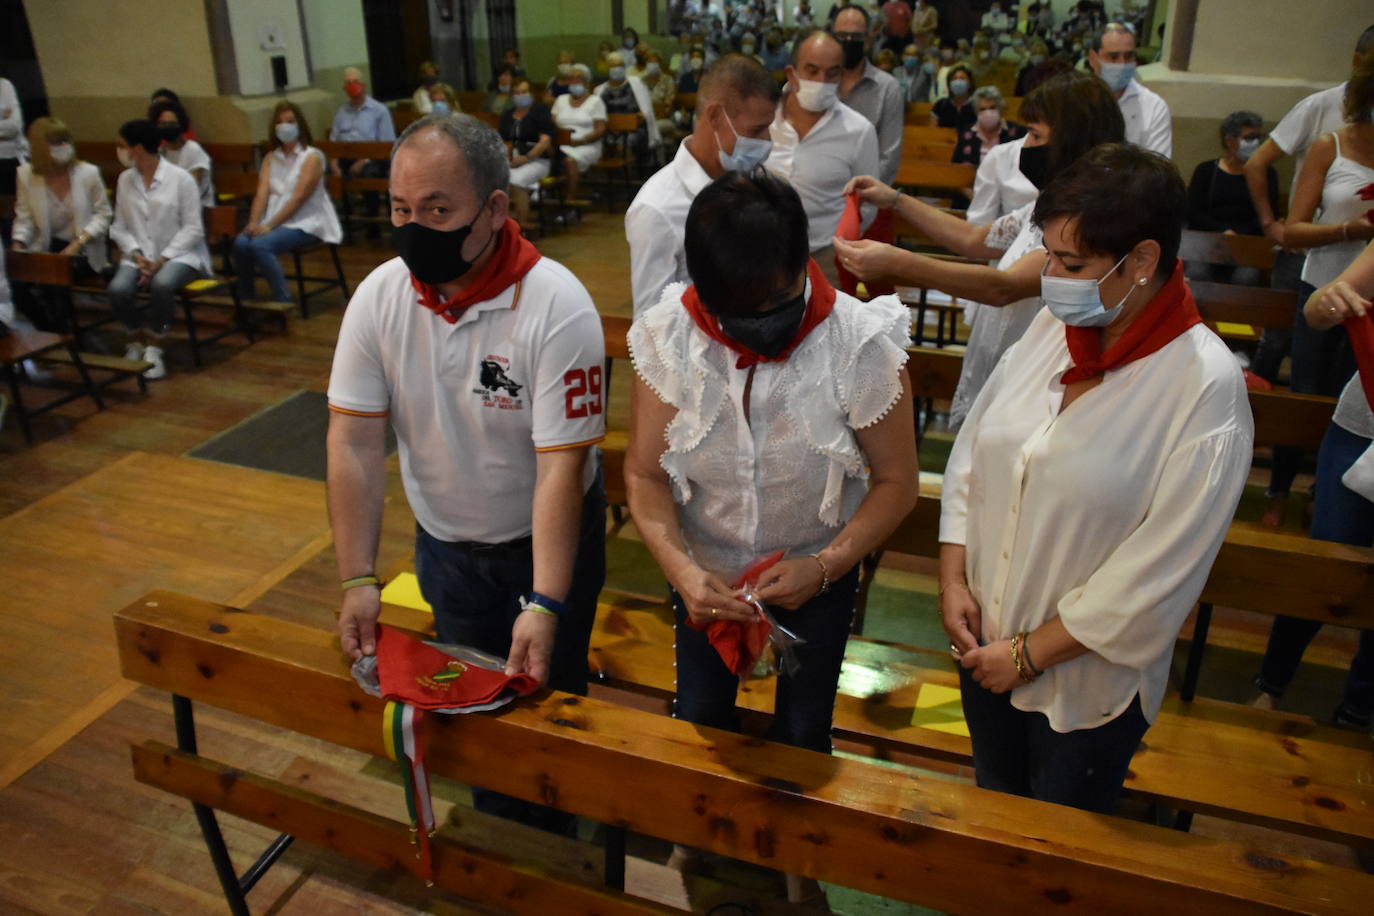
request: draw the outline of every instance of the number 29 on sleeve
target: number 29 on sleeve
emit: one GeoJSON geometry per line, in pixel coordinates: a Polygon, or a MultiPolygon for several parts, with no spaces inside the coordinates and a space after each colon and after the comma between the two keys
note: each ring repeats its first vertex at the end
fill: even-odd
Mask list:
{"type": "Polygon", "coordinates": [[[601,414],[603,409],[602,390],[603,384],[603,370],[601,366],[593,366],[587,369],[577,368],[569,370],[564,376],[565,392],[565,411],[567,419],[583,418],[601,414]]]}

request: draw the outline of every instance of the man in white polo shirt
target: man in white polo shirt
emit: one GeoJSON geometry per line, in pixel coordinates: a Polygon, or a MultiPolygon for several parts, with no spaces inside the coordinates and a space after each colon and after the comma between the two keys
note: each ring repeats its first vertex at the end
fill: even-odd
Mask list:
{"type": "MultiPolygon", "coordinates": [[[[787,84],[770,131],[774,145],[768,161],[769,170],[789,180],[800,196],[808,218],[810,253],[834,285],[840,285],[833,257],[832,240],[845,207],[844,188],[853,177],[878,174],[879,162],[878,143],[873,123],[837,99],[844,61],[841,44],[828,32],[817,30],[799,38],[794,45],[792,63],[787,69],[787,84]]],[[[864,205],[862,224],[866,229],[876,211],[864,205]]]]}
{"type": "Polygon", "coordinates": [[[673,282],[691,283],[686,268],[683,241],[687,213],[699,190],[728,170],[748,172],[768,158],[771,146],[770,129],[779,95],[777,83],[756,59],[738,54],[728,54],[717,59],[706,72],[699,85],[694,130],[680,145],[673,160],[653,175],[641,188],[625,215],[626,236],[629,243],[634,316],[656,303],[663,288],[673,282]]]}
{"type": "MultiPolygon", "coordinates": [[[[405,492],[417,520],[416,569],[422,593],[433,608],[438,639],[508,657],[507,673],[524,672],[567,692],[586,693],[588,641],[604,576],[604,495],[593,445],[604,436],[603,333],[593,303],[581,283],[564,267],[540,255],[508,216],[506,148],[495,131],[470,116],[429,116],[406,129],[393,154],[390,184],[394,243],[401,256],[380,266],[359,285],[343,318],[329,388],[328,497],[344,597],[338,625],[342,647],[352,657],[374,653],[380,589],[375,565],[385,489],[385,434],[388,421],[397,434],[405,492]]],[[[544,822],[504,796],[474,789],[476,807],[561,830],[568,824],[552,811],[544,822]]]]}
{"type": "Polygon", "coordinates": [[[1137,42],[1133,31],[1122,23],[1112,22],[1102,27],[1091,39],[1087,57],[1090,68],[1107,83],[1117,97],[1125,123],[1125,140],[1168,157],[1172,157],[1172,125],[1169,107],[1163,98],[1135,80],[1137,42]]]}

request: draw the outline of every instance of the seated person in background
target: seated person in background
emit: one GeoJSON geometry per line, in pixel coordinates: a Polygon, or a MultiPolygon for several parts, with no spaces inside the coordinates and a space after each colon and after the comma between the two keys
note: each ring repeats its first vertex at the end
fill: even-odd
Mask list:
{"type": "Polygon", "coordinates": [[[875,61],[875,66],[880,70],[893,76],[897,61],[896,54],[890,49],[884,48],[878,52],[875,61]]]}
{"type": "MultiPolygon", "coordinates": [[[[673,714],[690,723],[737,731],[736,696],[740,683],[704,632],[714,620],[752,622],[760,613],[731,583],[765,557],[777,551],[785,556],[760,574],[749,590],[806,643],[795,648],[800,668],[780,673],[769,739],[829,755],[833,708],[855,603],[860,560],[884,541],[915,505],[918,472],[910,388],[905,369],[909,317],[894,295],[863,302],[834,289],[809,258],[808,221],[799,196],[781,179],[760,168],[749,175],[729,171],[697,194],[685,223],[685,257],[693,286],[673,285],[634,322],[629,335],[636,373],[625,480],[630,506],[646,544],[668,580],[675,619],[677,689],[673,714]]],[[[822,893],[816,884],[788,875],[788,899],[799,903],[822,893]]],[[[674,858],[689,858],[692,851],[679,847],[674,858]]]]}
{"type": "MultiPolygon", "coordinates": [[[[17,194],[11,244],[15,251],[58,253],[72,257],[74,272],[78,277],[107,267],[106,237],[112,220],[112,206],[97,165],[76,159],[71,132],[62,121],[54,118],[38,118],[30,125],[28,133],[31,161],[19,166],[17,174],[17,194]]],[[[16,304],[41,328],[57,328],[66,323],[55,294],[36,297],[37,289],[15,287],[16,304]]]]}
{"type": "Polygon", "coordinates": [[[606,80],[609,76],[610,63],[608,57],[616,50],[610,41],[603,41],[599,44],[597,55],[592,69],[594,81],[598,83],[606,80]]]}
{"type": "Polygon", "coordinates": [[[189,283],[210,273],[210,257],[205,238],[199,191],[191,174],[158,156],[161,137],[155,124],[145,119],[127,122],[120,128],[116,146],[117,156],[128,167],[118,176],[115,215],[109,235],[124,256],[107,289],[111,305],[129,333],[130,340],[125,359],[145,359],[153,365],[143,373],[147,379],[160,379],[167,375],[161,343],[170,326],[179,292],[189,283]],[[146,319],[135,298],[140,287],[148,290],[152,304],[146,319]]]}
{"type": "Polygon", "coordinates": [[[571,82],[573,70],[576,64],[575,57],[571,51],[564,50],[559,52],[557,60],[555,75],[550,79],[546,87],[545,94],[546,98],[553,100],[562,95],[568,93],[571,82]]]}
{"type": "Polygon", "coordinates": [[[170,89],[164,87],[156,90],[150,95],[150,105],[166,101],[170,101],[178,106],[185,117],[186,134],[189,139],[199,140],[192,127],[189,116],[185,114],[185,110],[177,93],[170,89]]]}
{"type": "Polygon", "coordinates": [[[638,77],[628,76],[620,52],[613,52],[608,58],[610,65],[608,80],[595,88],[594,93],[604,104],[607,114],[640,114],[645,121],[626,137],[629,149],[641,152],[647,147],[657,147],[661,142],[656,122],[653,103],[647,86],[638,77]]]}
{"type": "Polygon", "coordinates": [[[628,26],[623,30],[620,52],[623,64],[628,68],[638,67],[638,59],[636,55],[636,49],[641,43],[637,30],[628,26]]]}
{"type": "Polygon", "coordinates": [[[512,68],[504,64],[498,67],[493,83],[494,88],[489,91],[482,109],[488,113],[501,115],[508,109],[512,101],[513,85],[516,78],[512,68]]]}
{"type": "Polygon", "coordinates": [[[929,60],[924,61],[914,44],[907,44],[902,52],[901,65],[894,69],[893,74],[901,90],[904,104],[929,101],[933,75],[936,69],[936,64],[929,60]]]}
{"type": "Polygon", "coordinates": [[[189,138],[190,121],[178,103],[168,100],[153,103],[148,112],[148,119],[158,127],[163,143],[161,154],[164,159],[188,171],[197,182],[202,207],[212,207],[217,205],[213,183],[213,164],[208,154],[198,142],[189,138]]]}
{"type": "Polygon", "coordinates": [[[499,125],[499,132],[503,140],[510,145],[510,169],[509,190],[513,215],[524,231],[534,228],[530,220],[530,193],[550,173],[557,129],[549,110],[544,104],[533,101],[531,85],[527,78],[520,78],[514,85],[510,105],[502,114],[499,125]]]}
{"type": "Polygon", "coordinates": [[[677,75],[677,91],[681,93],[696,93],[699,89],[700,80],[702,76],[705,63],[704,51],[694,47],[686,59],[686,65],[677,75]]]}
{"type": "Polygon", "coordinates": [[[639,77],[643,77],[645,70],[646,56],[651,50],[650,46],[642,42],[634,48],[634,60],[637,62],[633,65],[627,65],[626,72],[628,76],[639,77]]]}
{"type": "Polygon", "coordinates": [[[423,115],[431,113],[432,108],[430,89],[439,82],[438,70],[436,65],[431,61],[424,61],[418,68],[420,85],[415,91],[412,97],[413,106],[415,111],[423,115]]]}
{"type": "MultiPolygon", "coordinates": [[[[1260,236],[1263,232],[1246,184],[1244,164],[1263,142],[1262,119],[1256,112],[1236,111],[1228,115],[1221,123],[1219,131],[1224,156],[1199,163],[1192,175],[1188,189],[1189,199],[1188,228],[1201,231],[1260,236]]],[[[1189,269],[1189,277],[1227,283],[1255,284],[1259,282],[1258,269],[1240,268],[1230,265],[1195,265],[1189,269]]],[[[1278,175],[1271,165],[1267,170],[1268,199],[1272,209],[1277,209],[1278,175]]]]}
{"type": "Polygon", "coordinates": [[[963,65],[956,65],[949,70],[946,81],[948,92],[947,96],[940,99],[933,105],[930,116],[931,126],[953,128],[960,132],[970,129],[976,123],[977,115],[972,100],[975,83],[971,70],[963,65]]]}
{"type": "Polygon", "coordinates": [[[660,136],[673,129],[674,125],[670,117],[677,92],[676,86],[672,74],[663,71],[661,57],[657,51],[649,48],[641,59],[644,66],[642,81],[648,90],[660,136]]]}
{"type": "Polygon", "coordinates": [[[255,268],[267,281],[273,301],[290,302],[292,298],[277,257],[281,253],[321,242],[335,244],[342,240],[342,230],[325,186],[325,156],[320,150],[311,146],[311,132],[300,110],[294,103],[282,101],[275,107],[272,119],[272,134],[267,143],[272,149],[264,158],[247,226],[235,240],[233,257],[240,295],[245,300],[253,299],[255,268]]]}
{"type": "Polygon", "coordinates": [[[1033,211],[1047,250],[1041,283],[1045,307],[993,372],[957,437],[945,473],[940,528],[940,603],[944,627],[960,666],[962,704],[972,741],[976,782],[983,788],[1106,814],[1114,813],[1131,759],[1164,700],[1178,632],[1201,594],[1249,474],[1253,450],[1253,423],[1241,371],[1223,342],[1201,321],[1177,256],[1187,203],[1183,181],[1167,158],[1130,144],[1112,143],[1094,148],[1045,187],[1033,211]]]}
{"type": "Polygon", "coordinates": [[[518,79],[527,75],[521,63],[520,54],[517,48],[508,47],[503,50],[501,62],[497,64],[493,72],[493,77],[488,86],[488,90],[493,92],[497,87],[497,77],[501,69],[505,67],[510,69],[513,79],[518,79]]]}
{"type": "MultiPolygon", "coordinates": [[[[393,119],[387,107],[368,95],[359,68],[349,67],[344,70],[344,90],[349,100],[339,107],[334,116],[329,137],[332,142],[393,142],[396,138],[393,119]]],[[[341,158],[331,164],[335,173],[354,177],[383,178],[388,175],[389,159],[341,158]]],[[[376,218],[382,196],[377,191],[364,191],[363,196],[363,215],[370,219],[376,218]]],[[[369,222],[368,238],[380,238],[380,226],[375,222],[369,222]]],[[[431,111],[433,106],[433,94],[431,90],[431,111]]]]}
{"type": "Polygon", "coordinates": [[[754,35],[750,33],[746,33],[741,37],[740,46],[740,53],[752,58],[762,64],[762,59],[757,53],[758,48],[756,39],[754,35]]]}
{"type": "MultiPolygon", "coordinates": [[[[977,120],[974,126],[962,132],[958,139],[952,159],[954,163],[965,163],[978,166],[984,156],[999,144],[1015,140],[1025,135],[1025,127],[1005,119],[1005,100],[997,87],[989,85],[975,89],[973,100],[977,113],[977,120]]],[[[963,190],[962,201],[956,201],[955,206],[960,209],[967,207],[974,190],[970,187],[963,190]]]]}
{"type": "Polygon", "coordinates": [[[575,65],[568,87],[568,93],[555,99],[551,112],[557,127],[571,132],[570,143],[560,147],[563,157],[568,199],[577,199],[581,175],[603,156],[602,138],[605,132],[607,110],[601,99],[588,91],[589,74],[585,65],[575,65]]]}
{"type": "Polygon", "coordinates": [[[674,73],[680,73],[686,68],[690,55],[693,37],[690,32],[685,29],[677,35],[679,43],[669,62],[669,69],[674,73]]]}
{"type": "Polygon", "coordinates": [[[458,100],[456,91],[447,83],[439,82],[430,88],[430,95],[432,107],[430,113],[436,115],[445,115],[462,113],[461,105],[458,100]]]}
{"type": "Polygon", "coordinates": [[[780,28],[774,24],[765,35],[763,47],[759,52],[759,56],[765,68],[774,73],[782,71],[789,64],[790,50],[780,28]]]}

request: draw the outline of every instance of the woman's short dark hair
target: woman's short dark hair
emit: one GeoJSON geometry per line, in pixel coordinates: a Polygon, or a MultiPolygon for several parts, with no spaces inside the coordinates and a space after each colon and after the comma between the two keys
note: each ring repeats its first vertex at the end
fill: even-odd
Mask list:
{"type": "Polygon", "coordinates": [[[702,190],[693,201],[686,220],[684,246],[688,272],[704,305],[715,314],[750,311],[775,293],[792,285],[805,266],[809,255],[808,219],[798,194],[788,182],[760,168],[747,175],[730,170],[702,190]]]}
{"type": "Polygon", "coordinates": [[[1026,97],[1019,115],[1021,123],[1042,122],[1050,127],[1048,177],[1053,178],[1091,149],[1103,143],[1120,143],[1125,141],[1125,125],[1117,100],[1107,84],[1092,72],[1072,70],[1054,76],[1042,83],[1026,97]]]}
{"type": "Polygon", "coordinates": [[[1261,116],[1253,111],[1241,110],[1228,114],[1221,123],[1219,129],[1220,140],[1224,148],[1227,140],[1241,135],[1242,131],[1249,128],[1262,129],[1263,121],[1261,116]]]}
{"type": "Polygon", "coordinates": [[[142,146],[148,153],[157,154],[162,141],[158,130],[152,121],[145,119],[136,119],[124,123],[118,130],[119,135],[129,147],[142,146]]]}
{"type": "Polygon", "coordinates": [[[190,129],[190,118],[180,103],[169,99],[164,99],[151,104],[148,110],[148,119],[156,125],[164,112],[171,111],[177,116],[180,128],[183,133],[190,129]]]}
{"type": "Polygon", "coordinates": [[[1188,207],[1186,186],[1170,159],[1130,143],[1109,143],[1098,146],[1076,161],[1042,190],[1036,202],[1032,220],[1041,229],[1051,220],[1062,216],[1075,220],[1075,242],[1084,253],[1109,256],[1116,261],[1145,240],[1155,240],[1161,248],[1158,275],[1165,276],[1173,272],[1188,207]]]}

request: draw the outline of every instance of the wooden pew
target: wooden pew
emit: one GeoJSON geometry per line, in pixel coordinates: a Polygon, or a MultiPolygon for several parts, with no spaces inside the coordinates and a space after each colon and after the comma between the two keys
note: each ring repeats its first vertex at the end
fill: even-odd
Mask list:
{"type": "Polygon", "coordinates": [[[1261,271],[1272,270],[1276,246],[1268,237],[1208,232],[1196,230],[1184,230],[1180,244],[1179,257],[1187,263],[1195,263],[1252,267],[1261,271]]]}
{"type": "Polygon", "coordinates": [[[899,187],[929,189],[944,191],[960,190],[972,186],[976,175],[976,168],[969,164],[912,159],[902,156],[894,184],[899,187]]]}
{"type": "Polygon", "coordinates": [[[957,144],[958,136],[958,131],[953,128],[936,127],[925,124],[908,124],[903,127],[903,150],[904,156],[910,147],[922,144],[945,144],[952,147],[957,144]]]}
{"type": "MultiPolygon", "coordinates": [[[[340,176],[339,193],[336,199],[340,202],[345,244],[351,243],[354,221],[364,221],[376,224],[389,223],[388,207],[384,203],[379,206],[380,215],[365,217],[354,214],[351,193],[375,193],[385,196],[389,190],[389,183],[387,178],[353,176],[345,173],[340,176]]],[[[329,160],[331,172],[334,162],[341,159],[364,159],[389,162],[393,143],[387,142],[343,142],[321,141],[317,145],[329,160]]]]}
{"type": "Polygon", "coordinates": [[[105,405],[89,374],[85,360],[69,336],[34,330],[11,328],[0,340],[0,376],[6,383],[15,414],[26,442],[33,443],[32,419],[81,398],[90,397],[98,409],[103,411],[105,405]],[[29,381],[22,365],[30,360],[53,360],[59,354],[63,354],[77,368],[82,384],[81,388],[51,399],[36,407],[24,403],[23,390],[29,381]]]}
{"type": "MultiPolygon", "coordinates": [[[[1205,699],[1188,704],[1171,696],[1131,762],[1126,789],[1150,802],[1349,845],[1374,848],[1374,787],[1365,781],[1369,752],[1366,738],[1297,717],[1205,699]]],[[[966,736],[912,724],[918,696],[926,684],[958,691],[957,669],[947,654],[851,636],[834,711],[834,738],[873,756],[896,759],[925,758],[972,766],[971,742],[966,736]]],[[[672,618],[666,608],[636,609],[602,604],[592,640],[591,658],[600,694],[614,700],[622,691],[657,700],[664,714],[675,691],[672,618]]],[[[740,713],[751,722],[750,732],[766,727],[775,704],[776,677],[750,678],[737,696],[740,713]]]]}
{"type": "Polygon", "coordinates": [[[907,126],[929,126],[929,120],[933,104],[928,102],[912,102],[907,105],[904,115],[904,121],[907,126]]]}
{"type": "MultiPolygon", "coordinates": [[[[774,868],[948,911],[1049,913],[1071,905],[1086,913],[1340,913],[1357,911],[1374,893],[1374,876],[1153,827],[993,793],[948,781],[904,777],[870,763],[821,755],[584,698],[545,691],[493,715],[431,716],[426,761],[430,771],[615,825],[774,868]]],[[[114,617],[123,676],[182,698],[209,704],[374,755],[382,754],[381,702],[360,692],[349,675],[332,634],[160,591],[132,604],[114,617]]],[[[140,779],[340,848],[357,849],[338,832],[349,825],[370,829],[355,816],[302,825],[295,819],[338,810],[341,803],[298,796],[269,781],[194,755],[147,743],[133,752],[140,779]]],[[[436,849],[436,872],[463,894],[480,894],[479,880],[467,881],[446,843],[436,849]]],[[[396,821],[374,832],[379,842],[399,843],[396,821]]],[[[413,859],[404,854],[387,857],[390,868],[414,869],[413,859]]]]}

